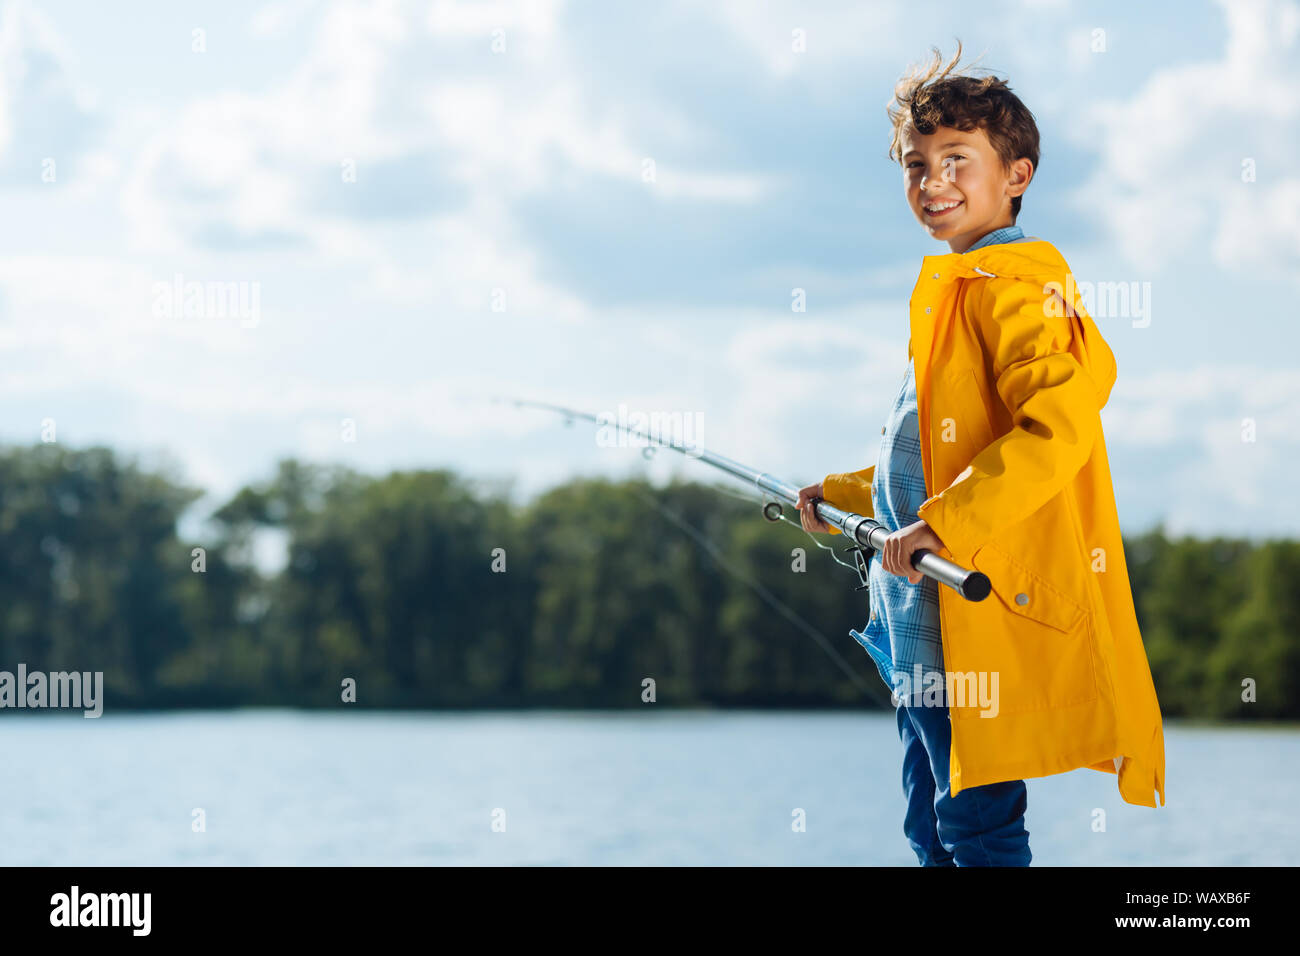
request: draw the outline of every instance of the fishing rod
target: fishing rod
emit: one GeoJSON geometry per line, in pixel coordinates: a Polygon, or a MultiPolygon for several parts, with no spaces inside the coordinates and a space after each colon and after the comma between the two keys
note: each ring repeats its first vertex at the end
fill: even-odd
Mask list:
{"type": "MultiPolygon", "coordinates": [[[[776,498],[764,502],[762,511],[765,518],[775,522],[783,519],[782,501],[797,508],[800,490],[794,485],[707,450],[657,438],[629,425],[602,419],[597,416],[558,405],[522,399],[505,399],[516,406],[543,409],[564,415],[568,420],[583,419],[601,426],[610,425],[651,442],[703,461],[739,479],[753,484],[765,498],[776,498]]],[[[819,498],[813,505],[815,514],[828,525],[836,527],[855,545],[849,548],[861,583],[858,591],[868,587],[868,564],[871,554],[882,550],[891,529],[868,517],[841,509],[819,498]]],[[[911,554],[911,567],[936,581],[952,588],[969,601],[982,601],[990,594],[991,586],[987,576],[978,571],[966,569],[926,549],[918,549],[911,554]]]]}

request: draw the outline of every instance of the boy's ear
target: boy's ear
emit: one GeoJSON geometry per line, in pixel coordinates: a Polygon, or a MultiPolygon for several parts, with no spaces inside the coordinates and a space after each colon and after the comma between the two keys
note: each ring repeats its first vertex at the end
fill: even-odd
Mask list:
{"type": "Polygon", "coordinates": [[[1007,170],[1010,180],[1007,187],[1007,194],[1013,198],[1020,196],[1028,187],[1032,180],[1034,169],[1032,161],[1026,157],[1021,157],[1011,162],[1007,170]]]}

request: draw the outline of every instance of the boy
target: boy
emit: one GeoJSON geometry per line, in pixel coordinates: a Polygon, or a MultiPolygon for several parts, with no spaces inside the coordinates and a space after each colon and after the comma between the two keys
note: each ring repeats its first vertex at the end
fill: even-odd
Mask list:
{"type": "Polygon", "coordinates": [[[951,255],[926,256],[910,304],[909,366],[882,435],[878,464],[862,471],[833,475],[800,491],[801,519],[806,530],[838,533],[812,514],[817,499],[872,517],[892,530],[869,570],[871,615],[864,633],[849,631],[869,652],[893,693],[904,754],[905,833],[922,866],[1029,865],[1025,778],[1085,767],[1116,774],[1123,801],[1153,807],[1164,802],[1164,745],[1160,712],[1134,610],[1099,415],[1116,377],[1115,359],[1079,300],[1065,260],[1048,241],[1025,237],[1015,223],[1038,161],[1038,132],[1032,114],[1001,79],[954,72],[961,46],[951,62],[908,74],[896,87],[890,157],[902,163],[906,201],[931,236],[948,243],[951,255]],[[974,603],[911,568],[910,557],[920,547],[988,575],[994,592],[974,603]]]}

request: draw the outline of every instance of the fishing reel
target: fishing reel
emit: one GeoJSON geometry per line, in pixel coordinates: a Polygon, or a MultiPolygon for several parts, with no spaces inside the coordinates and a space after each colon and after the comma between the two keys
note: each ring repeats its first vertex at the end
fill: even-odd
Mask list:
{"type": "Polygon", "coordinates": [[[862,583],[854,591],[869,590],[869,562],[872,554],[876,552],[876,548],[857,546],[845,549],[845,553],[852,553],[855,568],[862,583]]]}

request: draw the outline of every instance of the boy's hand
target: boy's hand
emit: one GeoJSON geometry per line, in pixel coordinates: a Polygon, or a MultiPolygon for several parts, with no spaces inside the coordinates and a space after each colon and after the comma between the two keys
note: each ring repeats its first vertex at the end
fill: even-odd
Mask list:
{"type": "Polygon", "coordinates": [[[797,502],[797,507],[800,512],[802,526],[805,531],[829,533],[831,529],[824,521],[815,515],[813,509],[816,502],[822,500],[823,484],[819,482],[800,489],[797,502]]]}
{"type": "Polygon", "coordinates": [[[923,573],[912,568],[910,561],[913,553],[920,548],[936,552],[945,547],[943,543],[924,520],[919,520],[910,525],[890,534],[887,538],[881,556],[881,563],[885,570],[893,574],[907,577],[910,584],[918,584],[924,576],[923,573]]]}

